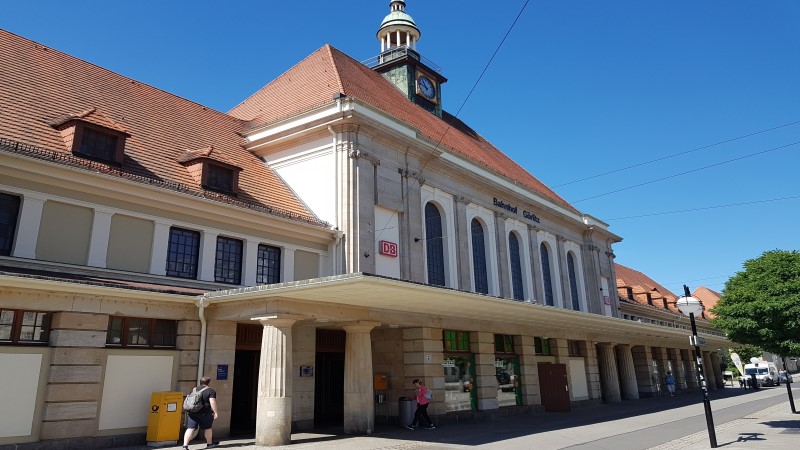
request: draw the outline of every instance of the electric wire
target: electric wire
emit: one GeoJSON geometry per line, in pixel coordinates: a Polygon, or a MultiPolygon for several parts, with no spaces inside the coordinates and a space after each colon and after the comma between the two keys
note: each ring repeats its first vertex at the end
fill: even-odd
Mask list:
{"type": "Polygon", "coordinates": [[[789,197],[785,197],[762,200],[758,200],[738,203],[694,208],[679,210],[653,213],[631,216],[620,217],[605,219],[610,221],[615,220],[623,220],[648,217],[663,215],[682,213],[708,210],[749,205],[772,202],[791,200],[800,199],[800,196],[791,196],[789,197]]]}
{"type": "MultiPolygon", "coordinates": [[[[457,118],[475,90],[490,66],[496,56],[504,44],[531,0],[526,0],[512,23],[508,29],[480,74],[453,117],[457,118]]],[[[427,164],[431,161],[433,156],[443,142],[444,138],[452,127],[452,124],[448,122],[446,127],[437,141],[433,151],[429,154],[424,162],[421,166],[419,171],[419,175],[423,174],[427,164]]],[[[398,214],[395,211],[381,230],[376,234],[375,243],[381,237],[383,230],[387,229],[388,225],[394,218],[398,214]]],[[[374,250],[374,245],[365,252],[365,256],[371,255],[374,250]]],[[[409,183],[404,198],[410,192],[411,186],[409,183]]],[[[420,181],[416,179],[417,183],[420,181]]]]}
{"type": "Polygon", "coordinates": [[[697,172],[733,162],[761,155],[778,150],[800,144],[800,141],[780,146],[735,158],[694,169],[688,170],[680,173],[658,178],[644,182],[611,191],[574,201],[569,202],[571,203],[577,203],[605,196],[617,193],[658,182],[697,172]]]}
{"type": "Polygon", "coordinates": [[[620,172],[657,162],[680,156],[701,150],[721,145],[750,137],[795,125],[800,124],[800,121],[797,121],[755,132],[745,135],[725,140],[715,143],[676,153],[651,160],[616,169],[598,174],[552,186],[556,188],[581,182],[620,172]]]}

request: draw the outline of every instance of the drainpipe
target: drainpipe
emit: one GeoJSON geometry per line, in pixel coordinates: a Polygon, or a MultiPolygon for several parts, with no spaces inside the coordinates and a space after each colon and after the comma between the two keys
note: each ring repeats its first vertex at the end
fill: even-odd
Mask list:
{"type": "Polygon", "coordinates": [[[207,322],[205,316],[205,308],[206,304],[205,301],[206,297],[204,295],[199,297],[196,303],[198,307],[198,312],[201,325],[200,345],[198,363],[197,383],[199,386],[200,380],[204,374],[203,372],[204,368],[205,352],[207,328],[207,322]]]}
{"type": "MultiPolygon", "coordinates": [[[[332,260],[332,274],[336,275],[340,274],[339,260],[338,256],[341,243],[342,232],[340,229],[340,218],[339,203],[340,199],[339,184],[339,153],[337,148],[338,144],[337,133],[333,130],[331,125],[327,125],[327,129],[331,133],[333,142],[334,176],[334,226],[337,232],[336,240],[334,246],[334,254],[332,260]]],[[[340,99],[337,99],[337,103],[340,104],[340,99]]]]}

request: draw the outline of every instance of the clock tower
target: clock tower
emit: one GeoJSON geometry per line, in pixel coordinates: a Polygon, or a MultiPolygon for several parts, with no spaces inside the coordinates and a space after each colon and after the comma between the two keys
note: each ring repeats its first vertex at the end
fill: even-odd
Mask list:
{"type": "Polygon", "coordinates": [[[447,80],[441,73],[441,68],[432,62],[422,57],[416,50],[416,43],[421,38],[421,33],[413,19],[405,11],[406,2],[402,0],[391,0],[390,5],[390,12],[384,19],[377,33],[377,38],[381,43],[381,52],[372,68],[393,84],[413,102],[439,117],[442,117],[441,87],[447,80]]]}

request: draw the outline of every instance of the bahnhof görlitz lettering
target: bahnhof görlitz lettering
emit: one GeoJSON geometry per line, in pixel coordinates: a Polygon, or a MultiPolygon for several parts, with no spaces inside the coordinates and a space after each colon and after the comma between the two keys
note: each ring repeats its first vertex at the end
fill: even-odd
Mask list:
{"type": "MultiPolygon", "coordinates": [[[[518,215],[518,207],[509,204],[503,201],[493,197],[493,205],[518,215]]],[[[540,224],[540,220],[534,213],[524,210],[523,210],[522,214],[524,218],[535,222],[540,224]]]]}

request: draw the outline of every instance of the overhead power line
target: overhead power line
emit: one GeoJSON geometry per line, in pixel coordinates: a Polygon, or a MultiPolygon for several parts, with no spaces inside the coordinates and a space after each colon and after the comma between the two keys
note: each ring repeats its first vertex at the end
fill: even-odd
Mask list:
{"type": "Polygon", "coordinates": [[[712,144],[707,145],[662,157],[609,171],[595,175],[571,181],[553,186],[555,188],[589,180],[616,173],[654,163],[701,150],[721,145],[739,140],[777,130],[783,128],[795,125],[800,124],[800,121],[795,121],[790,123],[774,127],[745,135],[729,139],[712,144]]]}
{"type": "MultiPolygon", "coordinates": [[[[457,118],[490,66],[496,56],[502,47],[518,21],[524,12],[530,0],[526,0],[520,9],[517,15],[493,53],[467,95],[453,117],[457,118]]],[[[437,142],[433,152],[430,153],[420,168],[419,173],[421,175],[430,161],[435,151],[442,143],[447,133],[453,127],[449,122],[437,142]]],[[[395,212],[387,221],[383,228],[377,233],[376,242],[391,221],[397,213],[395,212]]],[[[374,246],[364,253],[368,255],[374,251],[374,246]]],[[[406,191],[406,196],[411,188],[410,183],[406,191]]]]}
{"type": "Polygon", "coordinates": [[[613,218],[605,219],[609,221],[616,220],[622,220],[647,217],[680,213],[700,211],[723,208],[741,206],[764,203],[800,199],[800,196],[789,196],[791,197],[786,197],[738,203],[695,208],[671,211],[653,213],[631,216],[613,218]]]}
{"type": "Polygon", "coordinates": [[[679,173],[654,179],[649,181],[633,185],[582,199],[569,202],[572,203],[577,203],[597,198],[616,193],[647,185],[696,172],[733,162],[753,157],[796,145],[800,143],[800,141],[780,146],[750,154],[724,161],[679,173]]]}

